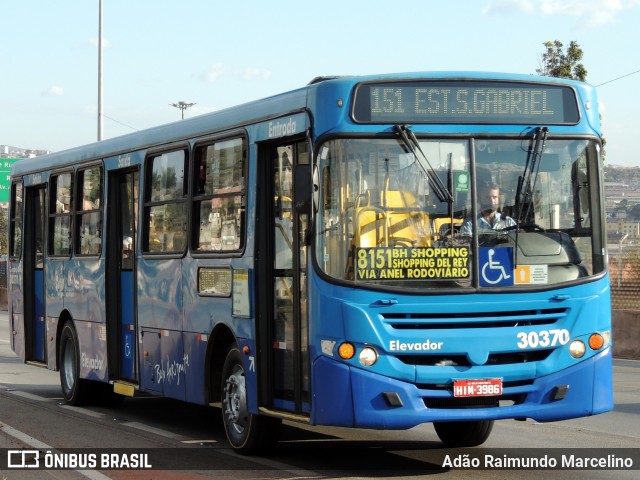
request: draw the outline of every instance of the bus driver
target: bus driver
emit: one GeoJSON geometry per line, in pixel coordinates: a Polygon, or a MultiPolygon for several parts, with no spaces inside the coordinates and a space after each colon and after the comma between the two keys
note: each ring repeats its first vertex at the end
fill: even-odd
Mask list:
{"type": "MultiPolygon", "coordinates": [[[[480,212],[478,216],[478,223],[479,231],[488,230],[499,230],[516,225],[515,220],[508,216],[504,215],[497,211],[499,203],[500,187],[495,183],[486,183],[481,189],[479,198],[480,204],[480,212]]],[[[473,222],[473,218],[467,218],[462,225],[460,232],[463,235],[472,235],[473,222]]]]}

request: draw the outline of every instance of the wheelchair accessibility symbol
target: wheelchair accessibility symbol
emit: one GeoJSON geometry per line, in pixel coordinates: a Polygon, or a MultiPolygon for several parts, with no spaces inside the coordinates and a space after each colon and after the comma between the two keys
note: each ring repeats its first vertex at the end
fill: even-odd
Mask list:
{"type": "Polygon", "coordinates": [[[481,270],[480,281],[480,286],[510,286],[514,285],[513,267],[513,248],[508,247],[502,248],[480,248],[479,255],[480,266],[481,270]]]}
{"type": "Polygon", "coordinates": [[[130,334],[125,336],[125,343],[124,350],[124,354],[126,358],[131,358],[131,347],[129,343],[131,336],[130,334]]]}

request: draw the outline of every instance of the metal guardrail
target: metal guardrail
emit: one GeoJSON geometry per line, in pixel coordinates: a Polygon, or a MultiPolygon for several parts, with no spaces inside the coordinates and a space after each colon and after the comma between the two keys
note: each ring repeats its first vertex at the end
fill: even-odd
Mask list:
{"type": "Polygon", "coordinates": [[[635,280],[622,283],[620,286],[614,285],[612,280],[611,292],[612,296],[612,310],[631,310],[640,311],[640,278],[637,276],[635,280]]]}
{"type": "Polygon", "coordinates": [[[7,287],[7,263],[5,259],[0,259],[0,287],[7,287]]]}
{"type": "Polygon", "coordinates": [[[629,236],[625,235],[617,240],[609,238],[609,259],[611,286],[612,302],[612,310],[633,310],[640,311],[640,247],[635,240],[625,242],[629,236]]]}

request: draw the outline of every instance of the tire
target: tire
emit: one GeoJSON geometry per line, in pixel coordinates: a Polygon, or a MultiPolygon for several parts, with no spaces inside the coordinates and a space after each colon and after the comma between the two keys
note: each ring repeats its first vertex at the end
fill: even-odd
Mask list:
{"type": "Polygon", "coordinates": [[[88,380],[80,379],[79,344],[77,334],[72,322],[68,320],[64,325],[61,333],[59,351],[60,380],[63,396],[66,402],[71,405],[77,406],[85,404],[88,400],[90,396],[90,386],[88,380]]]}
{"type": "Polygon", "coordinates": [[[494,420],[483,420],[481,421],[442,422],[434,422],[434,427],[439,438],[447,447],[471,447],[483,444],[489,437],[494,424],[494,420]]]}
{"type": "Polygon", "coordinates": [[[239,453],[246,454],[252,454],[260,452],[274,446],[277,441],[281,420],[250,413],[248,409],[247,391],[242,357],[239,348],[234,344],[229,349],[226,356],[222,372],[221,391],[223,424],[226,436],[231,447],[239,453]]]}

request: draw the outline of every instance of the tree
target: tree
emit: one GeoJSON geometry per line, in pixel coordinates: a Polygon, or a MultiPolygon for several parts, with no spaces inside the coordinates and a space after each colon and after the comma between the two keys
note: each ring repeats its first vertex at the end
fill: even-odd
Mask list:
{"type": "MultiPolygon", "coordinates": [[[[571,79],[586,82],[587,76],[587,71],[583,64],[579,63],[583,57],[583,50],[576,41],[571,41],[566,50],[563,50],[564,44],[558,40],[552,41],[547,41],[543,43],[546,49],[541,58],[540,62],[540,66],[536,71],[539,75],[571,79]]],[[[603,161],[606,157],[606,139],[601,135],[601,140],[603,149],[602,153],[603,161]]]]}
{"type": "Polygon", "coordinates": [[[571,41],[566,50],[563,50],[563,43],[558,40],[552,41],[548,41],[543,43],[546,49],[542,56],[539,68],[535,71],[540,75],[572,79],[582,81],[586,81],[587,71],[582,63],[578,63],[583,59],[583,50],[576,41],[571,41]]]}
{"type": "Polygon", "coordinates": [[[632,219],[638,221],[640,221],[640,204],[637,204],[633,206],[627,211],[628,216],[632,219]]]}

